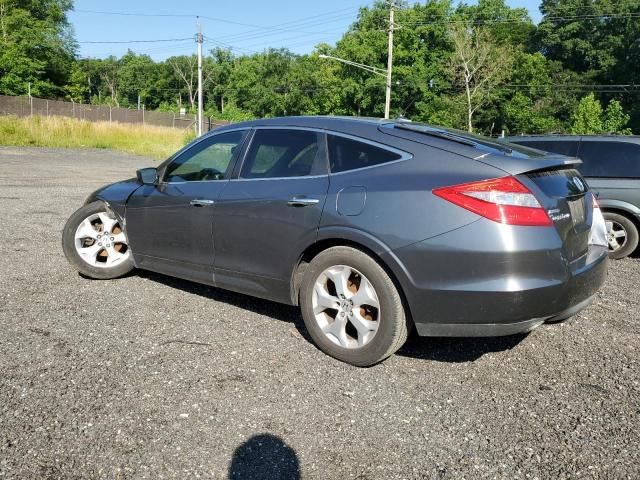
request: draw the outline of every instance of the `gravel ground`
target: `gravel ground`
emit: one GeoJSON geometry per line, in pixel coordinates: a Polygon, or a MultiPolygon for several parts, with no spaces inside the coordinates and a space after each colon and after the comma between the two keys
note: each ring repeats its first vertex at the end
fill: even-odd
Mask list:
{"type": "Polygon", "coordinates": [[[492,339],[411,339],[406,347],[383,364],[365,370],[351,367],[325,356],[309,342],[297,309],[145,272],[114,281],[90,281],[79,276],[65,261],[60,246],[60,232],[67,217],[100,185],[133,175],[134,170],[154,161],[106,151],[1,148],[0,153],[0,242],[3,260],[0,264],[0,478],[293,478],[342,479],[439,478],[638,478],[640,474],[640,379],[638,353],[640,342],[640,258],[611,263],[609,279],[594,305],[565,323],[542,326],[529,335],[492,339]]]}

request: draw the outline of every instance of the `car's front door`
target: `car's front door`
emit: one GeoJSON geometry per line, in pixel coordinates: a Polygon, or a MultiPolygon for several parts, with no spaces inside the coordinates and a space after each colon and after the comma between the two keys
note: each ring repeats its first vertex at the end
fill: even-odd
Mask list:
{"type": "Polygon", "coordinates": [[[133,193],[127,204],[126,217],[126,232],[136,263],[138,267],[206,283],[213,283],[213,214],[214,204],[227,183],[247,130],[238,130],[218,134],[206,138],[184,151],[164,168],[156,185],[145,185],[133,193]]]}
{"type": "Polygon", "coordinates": [[[289,282],[292,269],[302,248],[315,240],[329,184],[324,134],[316,131],[290,128],[258,128],[254,132],[237,178],[231,179],[218,201],[214,210],[215,266],[215,285],[275,300],[287,301],[290,297],[289,282]]]}

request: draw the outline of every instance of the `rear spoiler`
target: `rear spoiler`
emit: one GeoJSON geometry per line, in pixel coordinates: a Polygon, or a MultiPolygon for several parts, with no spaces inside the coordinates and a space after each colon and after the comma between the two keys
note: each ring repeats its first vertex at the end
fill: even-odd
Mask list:
{"type": "Polygon", "coordinates": [[[542,170],[546,170],[578,167],[583,162],[579,158],[553,154],[546,155],[541,157],[526,158],[522,158],[490,154],[485,154],[475,158],[476,161],[486,164],[504,171],[510,175],[536,172],[542,170]]]}

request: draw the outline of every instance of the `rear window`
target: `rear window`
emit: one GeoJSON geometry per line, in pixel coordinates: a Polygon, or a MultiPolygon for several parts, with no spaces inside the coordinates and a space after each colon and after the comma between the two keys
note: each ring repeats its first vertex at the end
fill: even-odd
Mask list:
{"type": "Polygon", "coordinates": [[[582,174],[588,177],[617,178],[640,178],[640,145],[636,144],[616,141],[609,142],[603,141],[583,141],[578,155],[584,162],[579,168],[582,174]]]}
{"type": "Polygon", "coordinates": [[[401,159],[401,155],[393,151],[366,143],[334,135],[327,136],[331,172],[335,173],[383,164],[401,159]]]}

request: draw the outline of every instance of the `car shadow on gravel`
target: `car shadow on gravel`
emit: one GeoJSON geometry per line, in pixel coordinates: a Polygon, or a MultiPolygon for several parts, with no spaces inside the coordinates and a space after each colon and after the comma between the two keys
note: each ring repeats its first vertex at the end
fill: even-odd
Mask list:
{"type": "Polygon", "coordinates": [[[185,280],[153,272],[140,270],[135,272],[139,277],[151,280],[165,285],[174,288],[209,299],[214,301],[221,302],[281,321],[293,324],[298,331],[306,340],[312,341],[304,325],[299,309],[296,307],[262,299],[255,297],[185,280]]]}
{"type": "MultiPolygon", "coordinates": [[[[528,334],[524,334],[501,337],[459,338],[432,338],[420,337],[414,332],[397,354],[405,357],[451,363],[459,363],[473,361],[489,353],[509,350],[519,344],[528,334]]],[[[214,301],[221,302],[281,321],[291,323],[306,341],[313,343],[304,325],[299,309],[295,307],[217,288],[148,271],[136,271],[138,276],[190,293],[195,294],[214,301]]]]}
{"type": "Polygon", "coordinates": [[[499,337],[456,338],[420,337],[414,332],[405,344],[396,354],[402,356],[448,363],[461,363],[474,361],[486,354],[510,350],[518,345],[528,334],[521,334],[499,337]]]}

